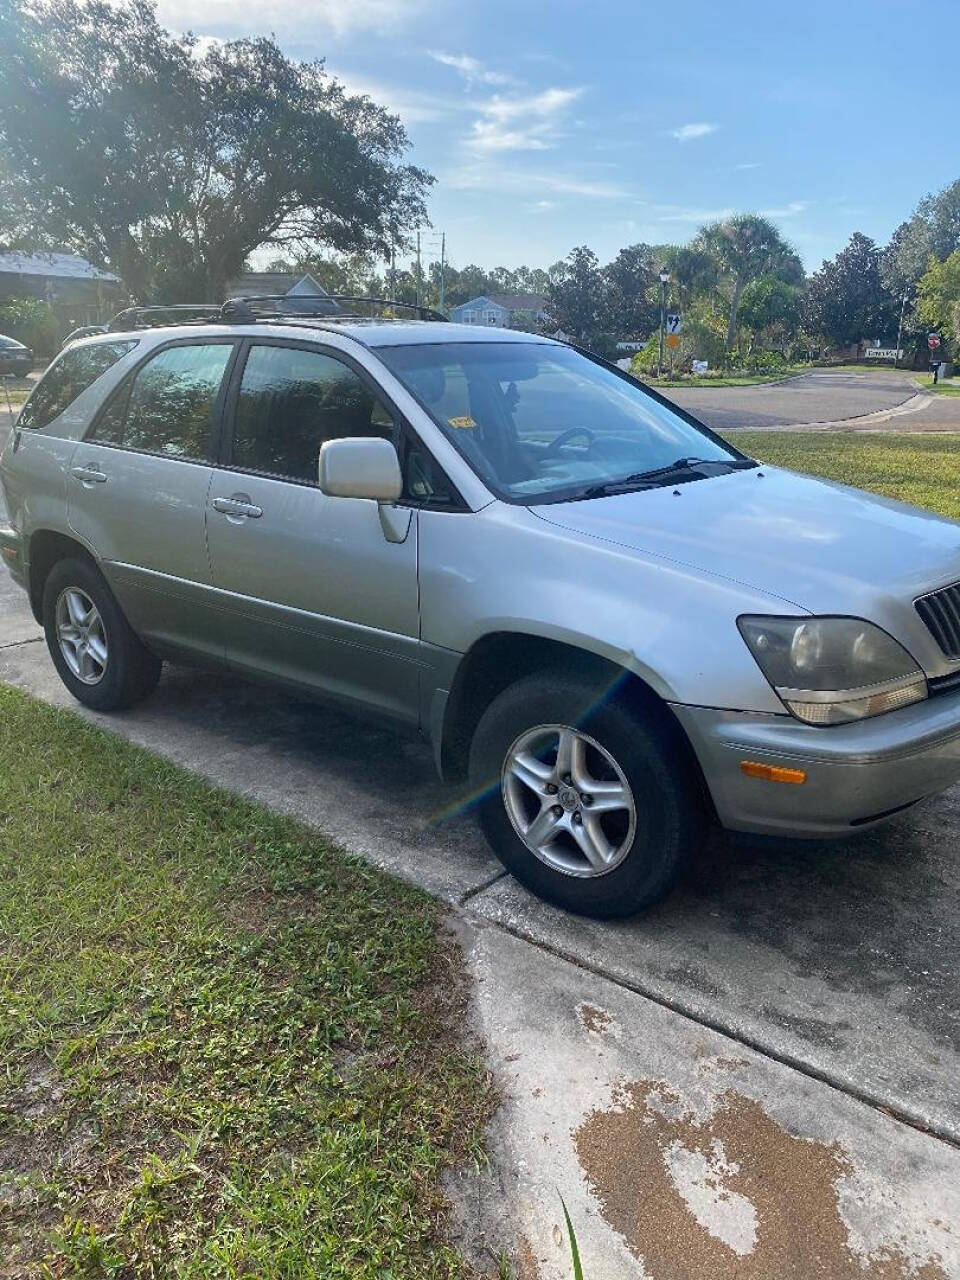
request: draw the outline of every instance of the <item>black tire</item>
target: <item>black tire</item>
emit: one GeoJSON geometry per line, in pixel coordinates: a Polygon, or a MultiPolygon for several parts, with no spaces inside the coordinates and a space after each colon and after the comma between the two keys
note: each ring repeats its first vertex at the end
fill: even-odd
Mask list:
{"type": "Polygon", "coordinates": [[[130,707],[150,694],[157,685],[162,670],[162,662],[151,654],[132,630],[102,575],[91,563],[78,558],[60,560],[48,574],[43,590],[42,613],[47,646],[57,671],[66,687],[77,700],[96,711],[108,712],[130,707]],[[85,683],[74,674],[62,652],[58,638],[56,612],[61,593],[71,588],[79,589],[95,605],[102,621],[107,644],[107,661],[101,678],[94,684],[85,683]]]}
{"type": "Polygon", "coordinates": [[[574,913],[601,918],[625,917],[658,902],[671,890],[703,835],[705,814],[699,777],[681,730],[670,721],[669,712],[652,699],[633,705],[625,699],[598,697],[597,687],[573,674],[561,672],[534,675],[513,684],[492,701],[477,726],[470,751],[470,778],[482,829],[495,853],[516,878],[537,895],[574,913]],[[501,773],[510,748],[524,732],[540,725],[565,725],[579,729],[609,753],[624,775],[635,797],[636,821],[634,838],[622,860],[611,870],[598,875],[576,876],[554,868],[526,847],[508,815],[501,789],[501,773]]]}

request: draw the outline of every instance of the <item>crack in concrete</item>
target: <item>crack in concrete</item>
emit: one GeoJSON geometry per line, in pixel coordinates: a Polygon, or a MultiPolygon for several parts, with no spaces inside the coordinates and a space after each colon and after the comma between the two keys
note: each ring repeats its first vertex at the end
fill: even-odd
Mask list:
{"type": "Polygon", "coordinates": [[[18,641],[0,642],[0,650],[22,647],[28,645],[39,643],[45,639],[42,635],[18,641]]]}
{"type": "Polygon", "coordinates": [[[571,952],[544,942],[516,926],[476,916],[476,920],[490,926],[602,980],[641,997],[758,1054],[822,1084],[954,1149],[960,1150],[960,1132],[941,1125],[931,1126],[927,1120],[902,1105],[894,1104],[869,1090],[858,1088],[838,1075],[820,1069],[792,1054],[772,1047],[755,1037],[731,1027],[720,1018],[713,1018],[692,1008],[683,1001],[669,998],[661,993],[645,988],[641,983],[629,982],[585,961],[571,952]]]}
{"type": "Polygon", "coordinates": [[[482,893],[503,879],[510,873],[505,870],[498,872],[482,883],[465,891],[458,899],[458,906],[463,907],[468,901],[482,893]]]}

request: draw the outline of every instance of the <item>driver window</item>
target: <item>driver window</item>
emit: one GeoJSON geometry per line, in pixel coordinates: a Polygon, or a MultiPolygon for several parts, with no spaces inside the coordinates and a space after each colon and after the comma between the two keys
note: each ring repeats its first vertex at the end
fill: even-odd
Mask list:
{"type": "Polygon", "coordinates": [[[250,349],[244,369],[235,412],[231,465],[316,485],[319,450],[324,441],[347,437],[369,436],[396,440],[396,431],[392,415],[353,369],[331,356],[302,348],[255,344],[250,349]]]}

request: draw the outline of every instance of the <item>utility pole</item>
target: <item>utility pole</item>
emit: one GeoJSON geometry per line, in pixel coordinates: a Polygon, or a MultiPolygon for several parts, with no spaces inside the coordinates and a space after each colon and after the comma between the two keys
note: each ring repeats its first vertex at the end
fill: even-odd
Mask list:
{"type": "Polygon", "coordinates": [[[422,284],[421,261],[421,238],[419,229],[418,228],[416,243],[416,304],[419,308],[422,302],[422,284]]]}
{"type": "Polygon", "coordinates": [[[392,239],[390,244],[389,267],[389,280],[388,293],[391,300],[395,300],[396,296],[395,250],[395,244],[392,239]]]}
{"type": "Polygon", "coordinates": [[[899,367],[899,363],[903,322],[904,313],[907,296],[907,291],[904,291],[902,296],[899,321],[898,330],[895,359],[895,368],[899,367]]]}
{"type": "Polygon", "coordinates": [[[441,240],[440,279],[439,284],[439,309],[442,314],[445,314],[445,233],[442,233],[441,240]]]}

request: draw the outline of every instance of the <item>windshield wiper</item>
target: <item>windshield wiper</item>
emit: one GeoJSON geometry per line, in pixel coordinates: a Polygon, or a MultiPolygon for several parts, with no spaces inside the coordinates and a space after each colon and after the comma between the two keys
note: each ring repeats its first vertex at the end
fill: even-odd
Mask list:
{"type": "Polygon", "coordinates": [[[683,475],[693,472],[710,473],[705,469],[719,467],[729,470],[749,469],[759,465],[750,458],[736,459],[705,459],[694,457],[682,457],[664,466],[650,469],[588,487],[581,492],[577,497],[590,498],[607,496],[614,493],[657,487],[674,476],[683,475]]]}
{"type": "Polygon", "coordinates": [[[752,459],[706,459],[695,457],[682,457],[664,466],[632,474],[619,483],[630,484],[637,482],[650,480],[688,471],[697,471],[707,467],[721,467],[733,470],[756,466],[752,459]]]}

